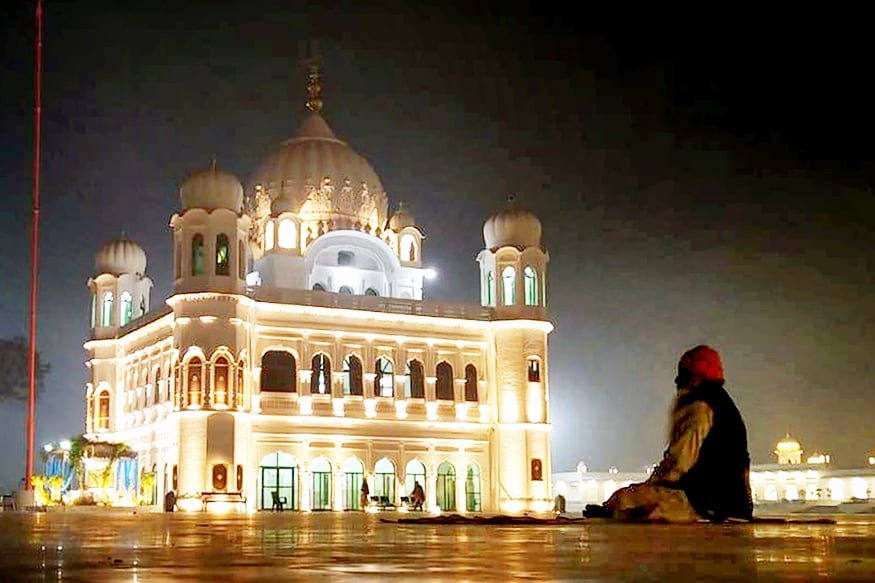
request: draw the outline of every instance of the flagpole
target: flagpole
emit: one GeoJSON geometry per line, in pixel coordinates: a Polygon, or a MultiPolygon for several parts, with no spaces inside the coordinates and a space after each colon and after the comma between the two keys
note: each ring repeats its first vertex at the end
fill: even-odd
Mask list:
{"type": "Polygon", "coordinates": [[[41,93],[43,17],[42,0],[37,0],[35,12],[36,40],[35,46],[34,123],[32,202],[31,257],[29,312],[28,394],[25,490],[31,491],[32,487],[35,432],[35,414],[37,379],[37,309],[40,191],[41,133],[41,93]]]}

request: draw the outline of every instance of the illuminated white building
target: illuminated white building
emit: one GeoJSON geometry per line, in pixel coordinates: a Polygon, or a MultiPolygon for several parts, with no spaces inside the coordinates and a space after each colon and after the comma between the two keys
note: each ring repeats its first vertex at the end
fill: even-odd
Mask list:
{"type": "Polygon", "coordinates": [[[88,281],[93,297],[91,338],[85,343],[91,379],[86,388],[86,433],[91,437],[127,444],[137,452],[141,474],[154,472],[158,496],[172,489],[185,501],[213,492],[242,493],[249,509],[271,508],[274,496],[285,499],[286,508],[309,510],[359,509],[362,481],[368,482],[369,494],[398,505],[418,480],[425,489],[428,509],[447,511],[518,511],[547,509],[551,498],[550,426],[548,422],[547,337],[553,326],[546,318],[545,299],[548,256],[541,244],[541,223],[530,213],[509,208],[489,218],[484,225],[485,246],[479,253],[481,304],[425,301],[422,287],[430,271],[423,262],[424,234],[403,208],[389,217],[387,196],[373,167],[334,134],[323,118],[315,84],[297,135],[279,146],[256,171],[246,192],[235,176],[213,165],[188,177],[180,186],[181,210],[170,218],[173,241],[173,292],[159,308],[150,309],[145,252],[131,240],[111,240],[96,256],[97,273],[88,281]]]}
{"type": "MultiPolygon", "coordinates": [[[[788,505],[784,510],[794,510],[809,506],[848,506],[853,509],[862,504],[868,509],[875,505],[875,459],[868,460],[866,465],[852,469],[835,468],[830,465],[830,455],[815,453],[808,457],[806,463],[802,462],[803,449],[800,443],[788,435],[779,441],[774,452],[778,457],[778,463],[752,465],[750,472],[751,493],[755,505],[788,505]]],[[[628,485],[645,481],[649,475],[650,471],[620,472],[615,467],[607,471],[590,471],[581,462],[575,472],[560,472],[553,475],[554,495],[561,494],[566,497],[566,507],[571,511],[579,510],[587,504],[600,504],[606,500],[617,490],[628,485]]]]}

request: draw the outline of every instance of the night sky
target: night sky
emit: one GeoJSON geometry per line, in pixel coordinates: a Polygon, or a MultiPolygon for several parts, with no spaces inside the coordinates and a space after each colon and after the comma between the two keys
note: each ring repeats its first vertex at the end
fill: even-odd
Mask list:
{"type": "MultiPolygon", "coordinates": [[[[38,406],[37,445],[83,430],[84,361],[90,302],[86,285],[97,249],[123,231],[147,250],[156,306],[170,292],[170,216],[178,207],[177,186],[187,173],[215,158],[245,182],[267,152],[294,132],[305,101],[305,41],[317,39],[324,62],[324,114],[332,128],[372,163],[394,203],[403,199],[427,234],[424,259],[441,273],[427,289],[428,298],[479,300],[476,255],[482,246],[482,223],[510,194],[540,217],[550,258],[547,302],[556,328],[550,339],[550,390],[555,470],[569,470],[581,459],[593,468],[638,469],[661,456],[678,355],[696,343],[709,343],[722,352],[729,388],[747,420],[753,462],[768,462],[773,445],[788,429],[808,451],[827,450],[841,466],[861,466],[875,443],[875,364],[875,219],[872,188],[873,120],[869,35],[825,14],[794,14],[795,24],[762,14],[578,14],[551,6],[491,9],[461,3],[458,8],[291,2],[49,2],[45,19],[44,146],[39,345],[52,368],[38,406]]],[[[0,337],[27,332],[28,254],[32,133],[32,3],[15,0],[0,7],[4,32],[0,84],[0,247],[0,337]]],[[[0,489],[8,492],[24,473],[24,406],[0,404],[0,489]]]]}

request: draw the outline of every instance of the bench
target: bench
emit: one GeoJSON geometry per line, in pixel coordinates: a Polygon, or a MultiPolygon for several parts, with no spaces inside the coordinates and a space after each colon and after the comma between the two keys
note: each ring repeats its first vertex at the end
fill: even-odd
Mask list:
{"type": "Polygon", "coordinates": [[[382,510],[386,510],[388,508],[395,508],[395,505],[389,500],[388,496],[370,496],[370,505],[375,506],[382,510]]]}
{"type": "Polygon", "coordinates": [[[202,492],[201,497],[203,510],[208,511],[210,504],[220,504],[241,511],[245,510],[246,503],[246,499],[241,492],[202,492]]]}

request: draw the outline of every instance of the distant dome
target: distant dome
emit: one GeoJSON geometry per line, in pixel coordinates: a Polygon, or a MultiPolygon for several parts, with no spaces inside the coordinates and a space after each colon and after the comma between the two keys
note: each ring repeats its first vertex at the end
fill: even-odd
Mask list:
{"type": "Polygon", "coordinates": [[[147,262],[145,251],[135,242],[123,237],[107,242],[95,256],[95,266],[98,274],[109,273],[114,275],[129,274],[145,274],[147,262]]]}
{"type": "Polygon", "coordinates": [[[208,210],[220,209],[227,209],[237,213],[241,213],[243,200],[243,187],[239,180],[232,173],[217,167],[214,162],[209,168],[195,172],[189,176],[182,182],[179,192],[183,209],[200,208],[208,210]]]}
{"type": "Polygon", "coordinates": [[[259,184],[272,204],[272,213],[280,209],[301,214],[303,219],[329,221],[334,225],[368,224],[375,228],[385,225],[388,216],[386,195],[380,180],[371,165],[345,142],[337,138],[322,116],[318,112],[310,111],[304,118],[295,137],[284,142],[267,157],[253,175],[250,184],[252,189],[259,184]]]}
{"type": "Polygon", "coordinates": [[[399,208],[392,216],[389,221],[389,226],[393,231],[397,232],[406,227],[414,226],[416,225],[414,217],[402,206],[399,206],[399,208]]]}
{"type": "Polygon", "coordinates": [[[776,452],[781,453],[791,453],[800,452],[802,448],[800,443],[788,434],[779,441],[776,446],[776,452]]]}
{"type": "Polygon", "coordinates": [[[520,248],[540,246],[542,226],[540,220],[531,212],[514,208],[508,208],[490,217],[485,223],[483,229],[483,235],[486,248],[493,249],[505,246],[512,246],[520,248]]]}

